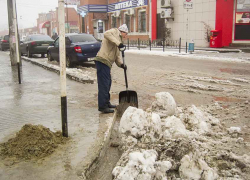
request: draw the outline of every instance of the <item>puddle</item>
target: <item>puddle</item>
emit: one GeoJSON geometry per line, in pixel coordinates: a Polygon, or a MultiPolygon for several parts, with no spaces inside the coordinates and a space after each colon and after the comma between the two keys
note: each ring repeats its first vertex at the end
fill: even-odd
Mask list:
{"type": "Polygon", "coordinates": [[[231,74],[235,74],[246,75],[250,75],[250,70],[242,69],[234,69],[228,68],[224,68],[219,70],[222,72],[225,72],[231,74]]]}

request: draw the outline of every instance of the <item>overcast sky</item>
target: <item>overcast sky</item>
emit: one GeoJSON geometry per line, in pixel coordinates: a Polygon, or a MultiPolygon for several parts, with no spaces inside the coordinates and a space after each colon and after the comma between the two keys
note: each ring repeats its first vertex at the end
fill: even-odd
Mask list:
{"type": "MultiPolygon", "coordinates": [[[[19,29],[25,28],[32,27],[37,25],[36,19],[38,18],[38,14],[41,13],[47,13],[51,10],[55,10],[58,5],[58,0],[16,0],[17,7],[17,11],[18,23],[19,29]]],[[[0,8],[1,6],[0,15],[0,31],[8,29],[8,21],[7,4],[7,0],[0,0],[0,8]]]]}

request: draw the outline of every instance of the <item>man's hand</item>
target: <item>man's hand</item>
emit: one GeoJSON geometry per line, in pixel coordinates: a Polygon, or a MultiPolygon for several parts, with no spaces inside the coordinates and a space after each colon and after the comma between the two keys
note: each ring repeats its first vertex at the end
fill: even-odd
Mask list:
{"type": "Polygon", "coordinates": [[[123,43],[120,43],[118,47],[120,49],[124,48],[125,46],[124,47],[123,43]]]}
{"type": "Polygon", "coordinates": [[[127,66],[123,64],[121,64],[121,68],[124,68],[122,69],[127,70],[127,66]]]}

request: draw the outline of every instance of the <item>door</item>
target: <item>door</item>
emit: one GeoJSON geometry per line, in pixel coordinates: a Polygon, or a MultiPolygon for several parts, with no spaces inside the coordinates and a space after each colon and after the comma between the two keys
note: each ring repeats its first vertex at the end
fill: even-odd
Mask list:
{"type": "Polygon", "coordinates": [[[54,43],[54,46],[50,48],[50,50],[52,58],[58,61],[59,61],[59,38],[57,38],[54,43]]]}
{"type": "Polygon", "coordinates": [[[26,54],[27,52],[26,51],[26,47],[27,47],[26,43],[28,40],[29,36],[28,36],[21,42],[20,43],[20,50],[22,54],[26,54]]]}
{"type": "Polygon", "coordinates": [[[97,26],[98,25],[97,29],[98,27],[97,32],[97,39],[101,39],[101,41],[104,37],[103,32],[104,34],[104,22],[102,21],[98,21],[98,22],[97,26]]]}
{"type": "Polygon", "coordinates": [[[157,14],[157,39],[161,39],[165,38],[165,28],[166,30],[165,25],[165,19],[160,17],[160,14],[157,14]]]}

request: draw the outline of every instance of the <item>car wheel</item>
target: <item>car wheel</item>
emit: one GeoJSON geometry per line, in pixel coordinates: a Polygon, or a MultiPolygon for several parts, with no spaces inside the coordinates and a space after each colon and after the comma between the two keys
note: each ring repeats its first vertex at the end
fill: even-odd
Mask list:
{"type": "Polygon", "coordinates": [[[69,57],[67,55],[66,60],[66,67],[70,68],[73,67],[73,63],[71,62],[69,57]]]}
{"type": "Polygon", "coordinates": [[[45,53],[41,54],[41,58],[45,58],[45,54],[43,54],[45,53]]]}
{"type": "Polygon", "coordinates": [[[27,57],[32,57],[32,54],[31,54],[29,49],[27,49],[27,57]]]}
{"type": "Polygon", "coordinates": [[[51,52],[48,52],[47,55],[48,61],[53,61],[53,59],[51,55],[51,52]]]}

